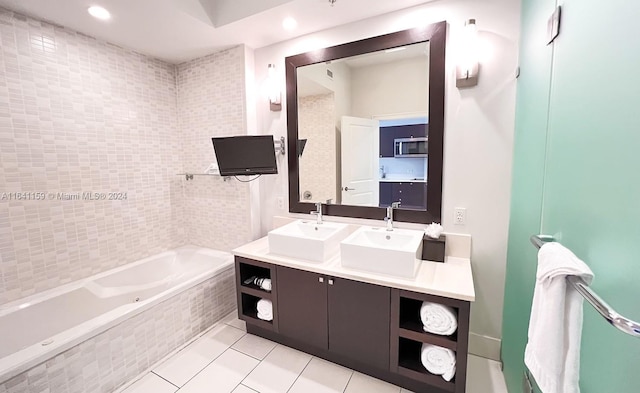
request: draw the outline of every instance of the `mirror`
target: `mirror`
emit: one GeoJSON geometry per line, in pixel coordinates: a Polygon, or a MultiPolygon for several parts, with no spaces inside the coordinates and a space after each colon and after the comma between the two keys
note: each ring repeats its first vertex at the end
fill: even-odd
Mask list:
{"type": "Polygon", "coordinates": [[[446,23],[440,22],[429,26],[390,34],[288,57],[286,61],[289,152],[298,152],[289,155],[289,185],[290,211],[304,213],[313,210],[315,201],[326,204],[325,214],[366,218],[384,218],[386,208],[393,202],[402,203],[393,218],[398,221],[417,222],[439,221],[441,207],[443,118],[444,114],[444,62],[446,23]]]}

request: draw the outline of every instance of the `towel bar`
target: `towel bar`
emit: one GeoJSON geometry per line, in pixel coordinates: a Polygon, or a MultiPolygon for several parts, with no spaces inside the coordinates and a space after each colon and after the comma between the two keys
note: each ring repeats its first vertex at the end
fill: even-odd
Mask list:
{"type": "MultiPolygon", "coordinates": [[[[640,324],[623,316],[618,313],[595,293],[582,279],[576,276],[570,276],[566,278],[578,292],[612,325],[622,331],[628,334],[636,337],[640,337],[640,324]]],[[[544,244],[548,242],[554,242],[555,240],[552,236],[544,235],[534,235],[529,238],[534,246],[539,249],[544,244]]]]}

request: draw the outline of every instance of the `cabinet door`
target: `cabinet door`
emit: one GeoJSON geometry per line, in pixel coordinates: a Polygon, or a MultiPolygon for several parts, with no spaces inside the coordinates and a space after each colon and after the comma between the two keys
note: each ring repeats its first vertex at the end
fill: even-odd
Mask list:
{"type": "Polygon", "coordinates": [[[386,182],[380,182],[379,185],[379,206],[382,207],[389,207],[392,201],[392,184],[394,183],[386,182]]]}
{"type": "Polygon", "coordinates": [[[390,326],[390,288],[339,278],[331,278],[328,285],[329,325],[329,350],[333,353],[382,370],[389,370],[390,326]]]}
{"type": "Polygon", "coordinates": [[[407,208],[426,208],[426,183],[398,183],[398,199],[401,203],[401,207],[403,206],[407,208]]]}
{"type": "Polygon", "coordinates": [[[380,144],[379,142],[380,157],[394,157],[394,142],[395,136],[394,129],[397,127],[381,127],[380,130],[380,144]]]}
{"type": "Polygon", "coordinates": [[[327,292],[326,277],[316,273],[278,266],[277,270],[278,300],[278,321],[279,333],[285,336],[321,349],[327,349],[328,334],[327,323],[327,292]]]}

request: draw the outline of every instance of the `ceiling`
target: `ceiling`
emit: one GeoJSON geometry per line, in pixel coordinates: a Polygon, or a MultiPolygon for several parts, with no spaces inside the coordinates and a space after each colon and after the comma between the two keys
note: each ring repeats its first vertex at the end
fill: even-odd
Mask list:
{"type": "Polygon", "coordinates": [[[173,63],[180,63],[237,45],[244,44],[255,49],[321,30],[424,3],[429,0],[337,0],[333,6],[326,0],[54,0],[0,0],[0,6],[20,13],[67,27],[88,35],[173,63]],[[87,14],[87,7],[98,4],[111,12],[112,18],[107,21],[100,21],[87,14]],[[285,17],[293,17],[299,23],[295,29],[288,31],[281,26],[285,17]]]}

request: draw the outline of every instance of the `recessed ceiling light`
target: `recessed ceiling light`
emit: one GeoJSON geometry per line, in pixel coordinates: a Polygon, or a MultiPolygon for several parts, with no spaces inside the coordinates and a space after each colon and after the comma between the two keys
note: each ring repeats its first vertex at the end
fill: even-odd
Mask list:
{"type": "Polygon", "coordinates": [[[297,27],[297,22],[294,18],[290,17],[288,17],[284,19],[282,25],[284,29],[288,30],[292,30],[297,27]]]}
{"type": "Polygon", "coordinates": [[[88,13],[94,17],[98,19],[105,20],[107,20],[111,18],[111,13],[110,15],[109,11],[102,7],[98,6],[93,6],[88,8],[88,13]]]}

